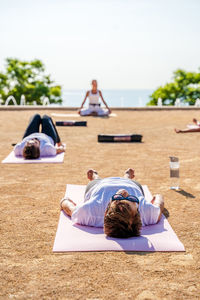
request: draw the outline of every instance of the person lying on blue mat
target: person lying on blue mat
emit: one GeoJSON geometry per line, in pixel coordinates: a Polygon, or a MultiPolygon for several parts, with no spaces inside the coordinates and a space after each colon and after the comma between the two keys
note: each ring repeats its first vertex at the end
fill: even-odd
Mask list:
{"type": "Polygon", "coordinates": [[[45,115],[41,118],[40,114],[35,114],[30,120],[29,124],[25,131],[22,141],[15,146],[14,150],[15,156],[22,156],[26,159],[36,159],[40,157],[45,157],[54,156],[57,154],[65,151],[64,147],[62,144],[59,136],[55,126],[52,120],[49,116],[45,115]],[[41,132],[38,131],[42,125],[41,132]]]}
{"type": "Polygon", "coordinates": [[[135,176],[133,169],[130,168],[125,172],[124,177],[112,177],[101,179],[95,170],[90,170],[87,172],[87,176],[90,181],[86,188],[84,203],[77,205],[70,199],[66,197],[61,200],[60,204],[65,213],[70,216],[73,222],[83,225],[98,227],[104,227],[104,231],[107,236],[122,238],[127,238],[133,236],[139,236],[142,225],[143,226],[155,224],[160,221],[164,207],[163,197],[159,195],[154,196],[150,203],[146,201],[142,187],[139,183],[133,180],[135,176]]]}

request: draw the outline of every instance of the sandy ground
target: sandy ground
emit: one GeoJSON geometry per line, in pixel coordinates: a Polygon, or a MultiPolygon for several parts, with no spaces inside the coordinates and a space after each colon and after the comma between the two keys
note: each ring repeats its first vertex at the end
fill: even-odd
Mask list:
{"type": "MultiPolygon", "coordinates": [[[[177,134],[173,132],[174,127],[183,128],[193,117],[200,118],[199,112],[183,111],[143,112],[117,111],[117,118],[101,119],[91,117],[83,119],[88,121],[88,127],[58,127],[63,142],[67,143],[65,159],[63,164],[26,165],[15,165],[1,164],[0,171],[0,198],[0,229],[1,235],[0,258],[0,299],[86,299],[90,300],[111,299],[199,299],[200,287],[199,283],[200,233],[199,203],[200,185],[199,177],[200,153],[200,133],[177,134]],[[135,168],[138,181],[149,186],[152,193],[162,193],[165,198],[166,207],[170,213],[169,222],[186,248],[185,253],[80,253],[53,254],[52,249],[60,212],[59,207],[59,200],[64,196],[66,183],[77,184],[87,184],[86,171],[91,167],[97,169],[102,177],[115,176],[121,176],[126,168],[131,167],[135,168]],[[105,144],[97,143],[97,133],[139,133],[143,135],[143,144],[105,144]],[[176,155],[180,158],[181,168],[181,193],[176,192],[169,189],[169,155],[176,155]]],[[[0,160],[4,159],[12,149],[11,143],[18,142],[21,138],[28,121],[33,111],[6,112],[0,111],[0,160]]]]}

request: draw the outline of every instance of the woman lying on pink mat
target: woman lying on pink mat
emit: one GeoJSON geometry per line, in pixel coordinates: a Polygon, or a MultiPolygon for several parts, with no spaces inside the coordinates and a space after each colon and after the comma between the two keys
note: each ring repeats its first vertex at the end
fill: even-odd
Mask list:
{"type": "Polygon", "coordinates": [[[40,114],[35,114],[30,120],[28,125],[25,131],[22,141],[15,146],[14,151],[16,156],[22,156],[26,159],[36,159],[40,157],[47,157],[54,156],[57,154],[65,151],[64,147],[62,144],[59,136],[55,126],[52,120],[49,116],[45,115],[41,118],[40,114]],[[40,128],[41,124],[41,132],[39,132],[40,128]]]}
{"type": "Polygon", "coordinates": [[[87,176],[90,181],[86,188],[84,202],[78,205],[68,198],[63,198],[60,203],[61,207],[67,215],[69,215],[74,223],[97,227],[104,227],[105,234],[112,237],[125,238],[133,236],[139,236],[141,227],[148,225],[155,224],[160,220],[164,207],[164,202],[161,195],[154,196],[150,203],[146,201],[142,187],[139,183],[133,180],[135,176],[134,174],[134,170],[130,168],[125,172],[124,177],[112,177],[101,179],[95,170],[90,170],[87,172],[87,176]]]}

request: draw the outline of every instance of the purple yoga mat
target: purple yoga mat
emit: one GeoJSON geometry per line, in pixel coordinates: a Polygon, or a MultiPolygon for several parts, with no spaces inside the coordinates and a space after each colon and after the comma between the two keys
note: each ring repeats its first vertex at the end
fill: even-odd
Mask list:
{"type": "MultiPolygon", "coordinates": [[[[103,231],[103,228],[98,228],[78,225],[72,223],[70,218],[62,210],[61,212],[56,235],[54,243],[53,252],[63,252],[86,251],[141,251],[145,252],[164,251],[185,251],[183,244],[179,240],[166,218],[163,216],[158,224],[142,227],[141,237],[135,237],[124,239],[106,237],[103,231]]],[[[67,185],[66,195],[77,203],[83,201],[85,186],[77,185],[67,185]]],[[[146,199],[151,201],[152,197],[151,194],[147,186],[143,186],[146,199]]]]}
{"type": "Polygon", "coordinates": [[[9,164],[31,164],[36,163],[34,164],[43,163],[62,163],[64,159],[64,153],[57,154],[56,156],[48,157],[41,157],[37,159],[25,159],[22,157],[16,157],[14,153],[14,151],[12,151],[3,161],[2,159],[2,163],[9,164]]]}

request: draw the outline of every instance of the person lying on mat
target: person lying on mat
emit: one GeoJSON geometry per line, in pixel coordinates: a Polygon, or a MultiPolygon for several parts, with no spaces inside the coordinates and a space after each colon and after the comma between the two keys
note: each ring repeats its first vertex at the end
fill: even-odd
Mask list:
{"type": "Polygon", "coordinates": [[[104,99],[101,91],[97,89],[97,80],[92,80],[92,90],[86,92],[85,98],[84,99],[79,110],[78,111],[79,114],[83,116],[89,116],[91,115],[96,116],[108,116],[111,112],[111,111],[104,99]],[[106,107],[106,109],[101,108],[99,100],[99,96],[106,107]],[[89,107],[87,108],[83,108],[87,98],[89,98],[89,107]]]}
{"type": "Polygon", "coordinates": [[[90,170],[86,173],[90,181],[86,188],[84,202],[78,205],[68,198],[63,198],[60,203],[61,207],[67,215],[69,215],[74,223],[97,227],[104,227],[104,231],[107,236],[122,238],[127,238],[133,236],[139,236],[140,234],[141,226],[155,224],[160,220],[164,207],[164,202],[161,195],[154,196],[150,203],[146,201],[142,187],[139,183],[133,180],[135,176],[133,169],[129,168],[125,173],[123,178],[121,177],[112,177],[101,179],[95,170],[90,170]]]}
{"type": "Polygon", "coordinates": [[[196,126],[199,126],[196,128],[187,128],[182,130],[178,129],[174,128],[176,129],[174,129],[176,133],[181,133],[196,132],[200,132],[200,122],[198,121],[196,121],[198,120],[194,118],[192,121],[193,121],[196,126]]]}
{"type": "Polygon", "coordinates": [[[54,156],[57,154],[65,151],[55,126],[52,120],[49,116],[45,115],[41,118],[40,114],[35,114],[30,120],[29,124],[25,131],[22,141],[15,146],[14,150],[15,156],[22,156],[26,159],[36,159],[40,157],[45,157],[54,156]],[[42,125],[41,132],[38,131],[42,125]]]}

